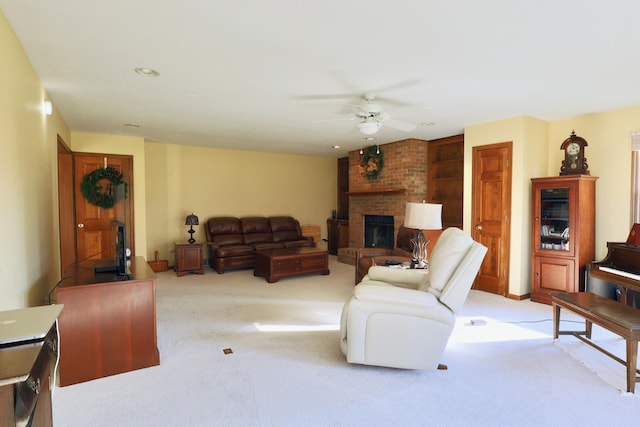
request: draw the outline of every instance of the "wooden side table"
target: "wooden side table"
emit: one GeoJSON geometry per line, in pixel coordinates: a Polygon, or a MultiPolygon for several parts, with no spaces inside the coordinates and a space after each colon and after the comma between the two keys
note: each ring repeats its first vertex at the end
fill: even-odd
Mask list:
{"type": "Polygon", "coordinates": [[[203,244],[197,242],[193,243],[183,242],[174,242],[175,246],[175,270],[179,278],[189,273],[204,274],[203,263],[202,265],[203,253],[203,244]]]}

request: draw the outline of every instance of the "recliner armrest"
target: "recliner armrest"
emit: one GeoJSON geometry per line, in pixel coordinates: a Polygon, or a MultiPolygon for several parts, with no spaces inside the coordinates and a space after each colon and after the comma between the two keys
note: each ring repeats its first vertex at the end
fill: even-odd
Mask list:
{"type": "Polygon", "coordinates": [[[396,268],[375,265],[370,267],[367,276],[369,280],[379,281],[388,283],[392,285],[396,285],[404,287],[409,287],[413,289],[417,289],[424,282],[429,280],[429,272],[424,270],[396,268]]]}
{"type": "Polygon", "coordinates": [[[405,306],[409,306],[425,308],[435,306],[443,306],[433,294],[394,286],[384,286],[384,282],[378,284],[374,281],[363,283],[357,286],[354,291],[355,298],[359,300],[381,303],[398,304],[405,306]]]}

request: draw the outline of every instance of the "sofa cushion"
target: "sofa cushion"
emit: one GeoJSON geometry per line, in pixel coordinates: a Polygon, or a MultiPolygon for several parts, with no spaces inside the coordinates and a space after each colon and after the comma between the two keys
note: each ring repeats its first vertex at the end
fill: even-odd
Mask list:
{"type": "Polygon", "coordinates": [[[219,258],[238,256],[252,255],[254,252],[254,248],[250,246],[246,245],[232,245],[228,246],[224,246],[219,248],[215,250],[216,256],[219,258]]]}
{"type": "Polygon", "coordinates": [[[255,250],[256,251],[272,249],[277,249],[285,247],[280,243],[275,243],[271,242],[273,243],[257,243],[252,245],[252,246],[255,250]]]}
{"type": "Polygon", "coordinates": [[[268,218],[264,217],[246,217],[240,218],[241,230],[242,234],[253,233],[271,233],[271,229],[270,224],[268,218]]]}
{"type": "Polygon", "coordinates": [[[205,229],[207,237],[207,241],[216,243],[219,245],[226,245],[243,244],[241,224],[239,219],[235,217],[215,217],[208,220],[205,225],[205,229]]]}
{"type": "Polygon", "coordinates": [[[283,242],[301,240],[302,236],[300,227],[298,221],[292,217],[288,216],[275,216],[273,217],[269,217],[270,224],[274,242],[283,242]]]}
{"type": "Polygon", "coordinates": [[[292,230],[288,230],[286,231],[281,231],[273,232],[272,237],[273,235],[273,241],[276,242],[281,242],[299,240],[301,236],[299,236],[297,232],[292,230]]]}
{"type": "Polygon", "coordinates": [[[216,235],[213,237],[213,241],[220,246],[237,245],[243,245],[244,243],[242,234],[222,234],[220,235],[216,235]]]}
{"type": "Polygon", "coordinates": [[[260,243],[272,243],[273,241],[269,220],[265,217],[246,217],[240,219],[244,244],[249,245],[254,245],[260,243]]]}
{"type": "Polygon", "coordinates": [[[443,232],[437,241],[430,257],[429,274],[429,291],[439,296],[456,269],[474,242],[470,236],[459,229],[454,227],[450,227],[443,232]]]}
{"type": "Polygon", "coordinates": [[[264,243],[273,243],[272,237],[272,233],[245,233],[243,236],[244,244],[249,245],[254,245],[264,243]]]}
{"type": "Polygon", "coordinates": [[[288,231],[294,231],[298,236],[300,229],[299,224],[297,220],[292,217],[288,216],[274,216],[269,218],[270,225],[273,232],[288,231]]]}

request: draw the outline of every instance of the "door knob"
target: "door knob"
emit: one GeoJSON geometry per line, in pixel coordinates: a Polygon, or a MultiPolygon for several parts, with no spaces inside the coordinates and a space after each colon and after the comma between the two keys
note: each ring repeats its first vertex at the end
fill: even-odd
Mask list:
{"type": "Polygon", "coordinates": [[[482,230],[482,226],[480,225],[476,225],[475,228],[477,230],[482,230]]]}
{"type": "Polygon", "coordinates": [[[77,223],[77,227],[82,229],[83,227],[84,229],[84,225],[83,223],[79,223],[78,225],[77,223]]]}

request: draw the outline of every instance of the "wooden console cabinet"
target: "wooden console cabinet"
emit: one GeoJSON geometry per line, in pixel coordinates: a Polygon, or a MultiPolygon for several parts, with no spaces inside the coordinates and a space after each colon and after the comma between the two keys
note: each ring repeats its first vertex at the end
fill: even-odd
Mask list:
{"type": "Polygon", "coordinates": [[[160,363],[156,334],[156,295],[155,290],[156,276],[143,257],[133,257],[130,267],[132,279],[118,282],[119,277],[112,274],[95,274],[91,265],[78,266],[72,279],[64,281],[56,291],[55,297],[58,303],[64,304],[64,309],[58,321],[60,343],[59,382],[63,386],[157,365],[160,363]]]}
{"type": "Polygon", "coordinates": [[[174,242],[175,254],[175,270],[179,278],[187,274],[193,273],[200,274],[204,274],[203,263],[203,244],[197,242],[193,243],[183,242],[174,242]]]}
{"type": "Polygon", "coordinates": [[[556,177],[532,179],[532,246],[531,301],[551,304],[551,292],[575,292],[584,291],[585,275],[585,265],[594,260],[595,252],[595,185],[598,178],[586,175],[569,175],[556,177]]]}

